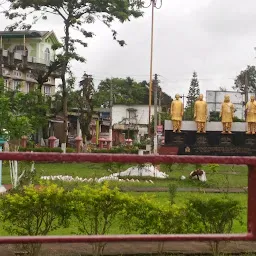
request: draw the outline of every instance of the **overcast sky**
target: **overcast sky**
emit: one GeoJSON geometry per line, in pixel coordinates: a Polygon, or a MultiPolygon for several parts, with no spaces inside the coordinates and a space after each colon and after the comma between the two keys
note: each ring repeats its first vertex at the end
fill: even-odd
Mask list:
{"type": "MultiPolygon", "coordinates": [[[[187,94],[193,71],[198,73],[201,92],[205,93],[206,89],[217,89],[221,86],[231,90],[234,78],[240,71],[248,65],[256,65],[256,53],[254,49],[256,45],[256,0],[163,0],[163,7],[159,10],[155,9],[155,31],[153,72],[159,74],[163,90],[172,96],[176,93],[187,94]]],[[[124,39],[128,45],[121,47],[116,42],[112,40],[111,33],[106,27],[98,22],[87,28],[95,33],[96,37],[89,41],[88,48],[79,48],[79,53],[86,58],[87,64],[73,63],[72,67],[76,76],[80,78],[84,71],[94,76],[96,83],[107,77],[123,77],[130,76],[138,80],[149,80],[150,40],[150,31],[151,13],[150,9],[145,9],[144,17],[125,24],[114,24],[114,28],[118,31],[120,39],[124,39]]],[[[51,17],[49,21],[41,21],[33,28],[40,30],[54,30],[58,37],[63,36],[63,26],[61,21],[55,17],[51,17]]],[[[7,22],[2,15],[0,21],[0,30],[4,29],[7,22]]]]}

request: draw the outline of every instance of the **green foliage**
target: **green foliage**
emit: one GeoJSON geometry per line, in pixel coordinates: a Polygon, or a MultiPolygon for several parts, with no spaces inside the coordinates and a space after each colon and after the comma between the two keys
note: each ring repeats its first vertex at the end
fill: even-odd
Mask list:
{"type": "Polygon", "coordinates": [[[161,164],[161,171],[167,172],[171,173],[170,172],[174,171],[173,166],[174,168],[174,164],[172,163],[170,164],[161,164]]]}
{"type": "Polygon", "coordinates": [[[92,149],[91,152],[94,153],[117,153],[117,154],[121,153],[134,154],[138,154],[138,148],[134,147],[123,147],[119,146],[121,147],[117,147],[109,149],[92,149]]]}
{"type": "Polygon", "coordinates": [[[7,129],[10,139],[20,139],[24,135],[28,136],[32,134],[40,127],[47,125],[48,119],[47,114],[49,111],[49,102],[45,101],[43,95],[38,90],[30,93],[24,94],[18,91],[5,91],[0,94],[0,130],[7,129]]]}
{"type": "MultiPolygon", "coordinates": [[[[106,183],[102,186],[91,187],[86,186],[81,189],[75,189],[72,194],[73,198],[76,198],[73,202],[73,217],[75,218],[78,234],[97,235],[102,235],[107,234],[125,207],[126,205],[126,195],[120,192],[117,189],[111,190],[106,183]]],[[[105,243],[97,243],[92,245],[93,247],[93,255],[102,255],[104,249],[105,243]]]]}
{"type": "Polygon", "coordinates": [[[214,111],[210,112],[209,122],[210,121],[221,121],[220,114],[220,112],[218,111],[214,111]]]}
{"type": "Polygon", "coordinates": [[[248,92],[252,92],[255,93],[256,91],[256,70],[255,66],[251,66],[249,64],[246,69],[241,71],[239,75],[238,74],[234,82],[234,86],[233,89],[234,89],[241,92],[245,92],[245,86],[246,76],[247,74],[248,82],[248,92]]]}
{"type": "Polygon", "coordinates": [[[233,122],[245,122],[245,120],[243,119],[241,119],[236,116],[233,117],[233,122]]]}
{"type": "Polygon", "coordinates": [[[148,88],[146,83],[142,82],[138,83],[128,76],[126,79],[120,78],[113,78],[104,80],[100,82],[98,89],[94,96],[94,101],[96,106],[100,107],[102,105],[109,108],[110,96],[110,88],[112,84],[113,96],[113,104],[148,104],[148,88]]]}
{"type": "MultiPolygon", "coordinates": [[[[149,100],[149,85],[146,81],[138,82],[130,77],[124,78],[126,79],[120,78],[107,78],[106,80],[102,80],[99,85],[98,89],[93,98],[95,106],[99,107],[102,105],[105,107],[109,107],[110,99],[110,89],[112,84],[113,96],[113,103],[116,104],[148,104],[149,100]]],[[[158,101],[161,97],[161,104],[163,108],[168,109],[172,100],[170,96],[163,92],[162,91],[161,96],[158,94],[158,101]]],[[[153,105],[153,96],[151,102],[153,105]]],[[[164,120],[165,116],[161,119],[164,120]]]]}
{"type": "MultiPolygon", "coordinates": [[[[27,148],[19,147],[19,151],[22,152],[52,152],[61,153],[63,152],[61,148],[51,148],[45,147],[31,148],[27,148]]],[[[69,152],[66,153],[73,153],[70,151],[74,151],[72,149],[68,149],[69,152]]]]}
{"type": "Polygon", "coordinates": [[[206,233],[219,233],[217,234],[226,233],[230,233],[232,229],[235,220],[241,221],[241,216],[243,208],[241,206],[239,201],[234,200],[231,198],[223,198],[212,198],[208,200],[202,200],[197,198],[189,200],[187,204],[187,213],[186,215],[188,224],[187,228],[188,228],[187,232],[206,233]]]}
{"type": "Polygon", "coordinates": [[[13,235],[46,235],[50,232],[66,224],[70,216],[70,211],[68,211],[68,203],[69,201],[68,196],[63,189],[54,184],[48,184],[45,186],[41,186],[39,190],[32,185],[24,188],[20,194],[16,192],[3,196],[1,202],[0,217],[3,223],[4,229],[13,235]]]}
{"type": "Polygon", "coordinates": [[[102,235],[108,233],[111,226],[122,211],[125,206],[125,200],[123,200],[127,197],[116,189],[110,189],[106,183],[104,185],[95,187],[85,186],[80,189],[75,189],[72,195],[75,199],[73,203],[73,214],[77,222],[77,228],[79,234],[95,235],[97,234],[102,235]]]}
{"type": "Polygon", "coordinates": [[[173,183],[170,183],[168,187],[169,197],[170,195],[170,201],[171,205],[175,204],[175,198],[177,194],[177,190],[178,188],[177,184],[173,183]]]}
{"type": "MultiPolygon", "coordinates": [[[[63,188],[59,188],[57,185],[51,184],[47,184],[47,186],[43,186],[37,189],[33,186],[24,187],[22,192],[18,191],[2,196],[0,203],[0,218],[3,224],[3,228],[11,235],[27,235],[31,236],[46,235],[50,232],[64,226],[68,223],[71,213],[69,205],[70,200],[68,193],[65,193],[63,188]]],[[[40,244],[33,244],[25,248],[31,256],[38,255],[40,248],[40,244]]]]}
{"type": "Polygon", "coordinates": [[[187,104],[185,109],[184,116],[185,120],[193,120],[194,110],[194,106],[195,102],[199,96],[200,92],[199,83],[196,72],[193,72],[193,76],[190,84],[189,91],[187,97],[187,104]]]}
{"type": "Polygon", "coordinates": [[[208,164],[207,166],[210,171],[214,174],[215,173],[217,173],[219,166],[220,168],[219,164],[208,164]]]}
{"type": "Polygon", "coordinates": [[[184,233],[184,222],[181,216],[184,216],[184,208],[173,205],[170,207],[164,207],[156,204],[145,195],[125,203],[127,204],[123,213],[123,220],[122,229],[129,231],[136,230],[140,234],[161,234],[184,233]]]}

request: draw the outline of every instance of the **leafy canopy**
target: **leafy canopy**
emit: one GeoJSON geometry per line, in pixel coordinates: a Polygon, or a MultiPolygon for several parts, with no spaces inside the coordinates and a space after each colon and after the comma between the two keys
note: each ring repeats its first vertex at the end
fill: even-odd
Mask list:
{"type": "Polygon", "coordinates": [[[247,74],[248,84],[248,92],[256,92],[256,70],[255,66],[247,66],[247,68],[246,69],[241,71],[239,75],[235,78],[233,89],[238,90],[236,91],[244,92],[245,90],[246,76],[247,74]]]}

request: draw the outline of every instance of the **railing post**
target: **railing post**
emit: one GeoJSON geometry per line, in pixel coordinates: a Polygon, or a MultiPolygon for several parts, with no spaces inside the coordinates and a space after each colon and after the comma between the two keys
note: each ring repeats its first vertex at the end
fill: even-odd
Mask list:
{"type": "Polygon", "coordinates": [[[251,233],[256,241],[256,166],[251,165],[249,166],[248,167],[248,221],[248,233],[251,233]]]}

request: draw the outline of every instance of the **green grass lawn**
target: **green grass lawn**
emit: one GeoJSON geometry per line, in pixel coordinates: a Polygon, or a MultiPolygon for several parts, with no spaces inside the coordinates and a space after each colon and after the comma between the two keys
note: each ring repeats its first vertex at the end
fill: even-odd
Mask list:
{"type": "MultiPolygon", "coordinates": [[[[203,183],[193,180],[188,179],[189,173],[195,169],[195,165],[180,165],[176,164],[172,166],[172,171],[168,172],[165,165],[161,166],[161,171],[166,171],[169,175],[169,179],[158,179],[151,177],[138,177],[142,181],[139,183],[112,183],[115,185],[119,185],[123,187],[168,187],[169,183],[174,183],[179,187],[184,187],[221,188],[225,187],[234,188],[240,188],[247,187],[248,171],[246,166],[241,166],[223,165],[218,167],[216,172],[213,172],[210,165],[202,166],[202,169],[206,171],[207,178],[207,182],[203,183]],[[179,180],[182,175],[186,177],[186,180],[179,180]],[[145,182],[150,179],[155,183],[153,184],[145,182]]],[[[111,174],[110,168],[110,164],[80,163],[37,163],[35,165],[38,176],[45,175],[43,176],[54,175],[69,175],[75,177],[77,176],[85,178],[90,178],[106,176],[111,174]]],[[[3,166],[3,184],[10,184],[9,164],[8,163],[3,166]]],[[[133,165],[127,165],[120,166],[120,169],[116,168],[113,170],[114,172],[123,171],[133,165]]]]}
{"type": "MultiPolygon", "coordinates": [[[[228,187],[231,188],[240,188],[247,187],[248,171],[246,166],[241,166],[223,165],[218,167],[216,172],[208,165],[202,166],[202,169],[206,171],[207,179],[206,183],[188,179],[189,173],[195,169],[195,165],[173,165],[168,179],[160,179],[139,177],[140,183],[130,183],[132,182],[123,183],[111,182],[110,185],[126,187],[168,187],[169,183],[174,183],[179,187],[218,188],[228,187]],[[187,176],[186,180],[180,180],[181,175],[187,176]],[[154,184],[145,182],[150,179],[153,180],[154,184]]],[[[79,163],[37,163],[35,165],[38,176],[59,175],[69,175],[75,177],[77,176],[85,178],[90,178],[106,176],[111,174],[110,168],[109,164],[79,163]]],[[[243,219],[244,221],[243,225],[237,222],[234,223],[233,232],[238,233],[246,232],[247,222],[247,193],[240,193],[238,194],[232,194],[232,198],[240,201],[244,209],[243,219]]],[[[187,199],[194,196],[203,198],[207,198],[224,196],[224,194],[213,194],[201,192],[185,193],[187,192],[178,192],[175,200],[176,204],[184,204],[187,199]]],[[[152,192],[147,194],[161,204],[169,204],[169,194],[166,192],[152,192]]],[[[56,230],[52,235],[63,235],[74,234],[76,231],[75,223],[73,223],[69,228],[56,230]]],[[[8,163],[5,163],[3,169],[3,184],[10,184],[10,176],[8,163]]],[[[112,234],[118,234],[122,233],[116,224],[111,231],[112,234]]],[[[132,166],[127,164],[120,167],[120,171],[123,171],[132,166]]],[[[0,226],[0,235],[8,235],[0,226]]],[[[142,193],[128,192],[136,196],[142,195],[140,194],[142,193]]],[[[161,166],[161,171],[165,170],[166,166],[161,166]]],[[[116,168],[114,172],[118,172],[116,168]]]]}

